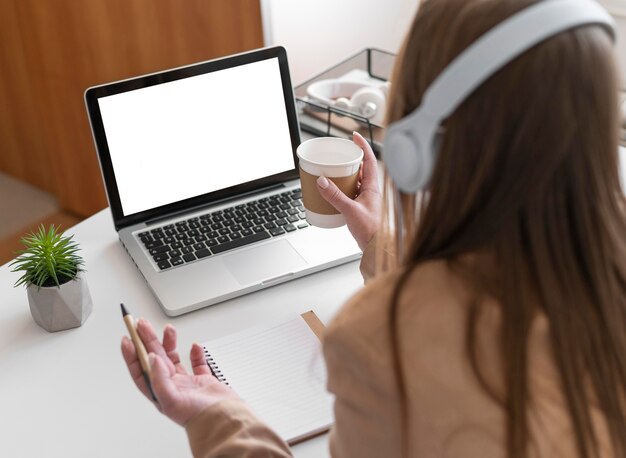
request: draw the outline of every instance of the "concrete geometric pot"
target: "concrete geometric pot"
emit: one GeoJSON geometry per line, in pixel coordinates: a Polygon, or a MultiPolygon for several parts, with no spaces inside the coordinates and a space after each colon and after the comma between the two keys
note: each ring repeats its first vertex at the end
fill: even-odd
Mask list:
{"type": "Polygon", "coordinates": [[[32,285],[27,286],[27,294],[31,313],[35,322],[48,332],[55,332],[81,326],[89,316],[93,308],[91,296],[82,272],[74,279],[58,286],[46,287],[39,287],[32,285]]]}

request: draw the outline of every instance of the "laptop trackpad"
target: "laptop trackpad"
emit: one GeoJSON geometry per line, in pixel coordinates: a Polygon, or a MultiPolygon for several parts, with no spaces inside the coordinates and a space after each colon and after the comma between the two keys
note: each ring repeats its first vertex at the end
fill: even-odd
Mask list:
{"type": "Polygon", "coordinates": [[[228,255],[223,257],[223,261],[230,272],[241,285],[255,284],[295,272],[308,263],[306,262],[287,240],[282,240],[266,244],[228,255]]]}

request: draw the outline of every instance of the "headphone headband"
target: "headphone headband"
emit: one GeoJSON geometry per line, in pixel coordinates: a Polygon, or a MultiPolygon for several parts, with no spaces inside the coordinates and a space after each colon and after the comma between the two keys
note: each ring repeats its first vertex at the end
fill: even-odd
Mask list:
{"type": "Polygon", "coordinates": [[[372,87],[372,85],[361,81],[333,79],[326,79],[313,82],[307,88],[307,95],[311,98],[319,101],[329,106],[333,106],[333,100],[342,97],[350,98],[357,90],[367,87],[372,87]]]}
{"type": "Polygon", "coordinates": [[[481,37],[449,64],[425,93],[423,107],[426,113],[433,113],[433,107],[439,119],[444,119],[451,115],[462,102],[483,82],[505,65],[532,47],[561,32],[578,26],[595,24],[604,26],[614,40],[614,21],[607,12],[594,1],[588,0],[549,0],[530,6],[496,26],[481,37]]]}
{"type": "Polygon", "coordinates": [[[424,93],[422,104],[402,120],[389,126],[384,144],[384,159],[390,174],[400,189],[406,192],[415,192],[425,186],[429,180],[435,160],[435,142],[437,131],[442,121],[449,117],[478,87],[497,71],[526,51],[559,33],[582,25],[601,25],[615,39],[614,22],[610,15],[593,0],[545,0],[528,7],[500,23],[479,38],[449,64],[424,93]]]}

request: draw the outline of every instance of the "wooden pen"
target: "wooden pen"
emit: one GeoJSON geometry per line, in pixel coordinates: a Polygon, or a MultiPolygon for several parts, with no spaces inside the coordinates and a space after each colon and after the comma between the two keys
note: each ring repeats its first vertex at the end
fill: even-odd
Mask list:
{"type": "Polygon", "coordinates": [[[135,348],[136,352],[143,374],[147,386],[154,401],[158,402],[153,390],[151,382],[151,371],[147,352],[143,342],[138,334],[134,318],[129,313],[126,309],[123,303],[120,303],[121,307],[123,318],[135,348]]]}

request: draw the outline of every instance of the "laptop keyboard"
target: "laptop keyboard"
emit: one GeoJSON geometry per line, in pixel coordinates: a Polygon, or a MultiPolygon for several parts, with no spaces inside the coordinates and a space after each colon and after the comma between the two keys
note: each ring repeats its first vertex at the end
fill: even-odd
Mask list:
{"type": "Polygon", "coordinates": [[[256,242],[278,236],[308,227],[301,198],[301,189],[295,189],[278,194],[192,218],[139,233],[138,237],[154,260],[160,270],[165,270],[256,242]]]}

